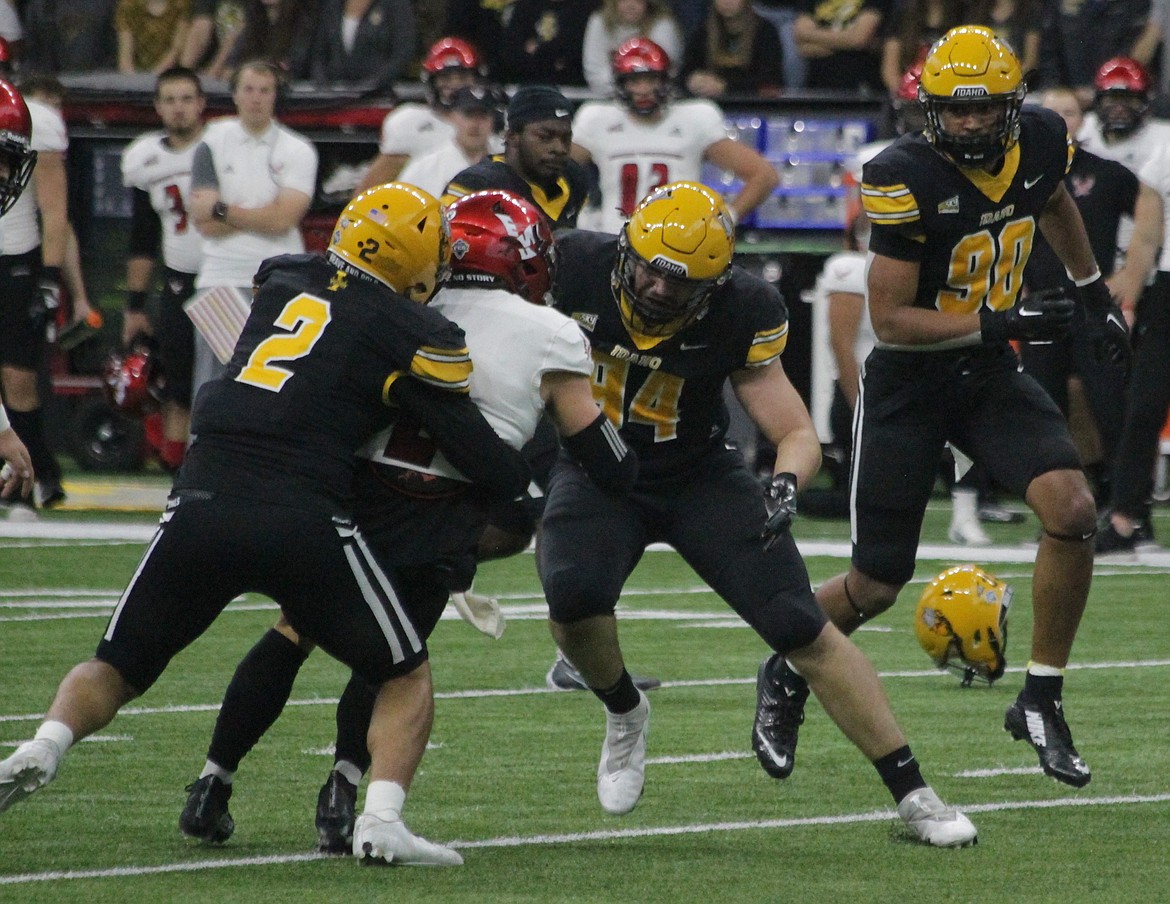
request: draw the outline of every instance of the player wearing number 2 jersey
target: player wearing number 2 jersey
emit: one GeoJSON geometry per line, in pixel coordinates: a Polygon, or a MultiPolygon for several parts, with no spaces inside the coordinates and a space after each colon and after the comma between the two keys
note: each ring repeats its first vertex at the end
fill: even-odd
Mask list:
{"type": "Polygon", "coordinates": [[[722,111],[711,101],[699,98],[671,101],[668,90],[670,62],[664,50],[648,38],[636,37],[625,41],[613,54],[613,67],[617,97],[611,101],[585,102],[577,111],[573,122],[574,158],[584,165],[591,161],[598,167],[601,204],[590,226],[615,235],[640,200],[656,187],[675,181],[700,181],[702,164],[706,161],[734,174],[743,183],[737,196],[728,202],[732,215],[737,222],[767,198],[779,180],[775,168],[756,151],[729,138],[722,111]]]}
{"type": "MultiPolygon", "coordinates": [[[[1034,746],[1046,774],[1079,788],[1089,781],[1091,772],[1074,747],[1061,700],[1063,674],[1091,584],[1095,504],[1060,410],[1031,377],[1021,373],[1009,340],[1046,342],[1074,328],[1090,333],[1101,352],[1123,366],[1127,346],[1125,329],[1109,301],[1076,206],[1062,181],[1072,154],[1063,120],[1050,110],[1021,109],[1025,90],[1020,67],[1010,49],[985,28],[965,26],[950,30],[932,49],[924,63],[918,96],[928,120],[924,134],[902,137],[863,168],[862,200],[872,225],[866,293],[877,345],[864,366],[852,461],[853,553],[851,570],[823,584],[816,596],[836,625],[847,633],[891,606],[913,573],[922,521],[944,444],[949,441],[1032,507],[1043,526],[1032,581],[1035,623],[1025,687],[1006,714],[1005,729],[1034,746]],[[1017,305],[1023,273],[1038,227],[1081,290],[1079,310],[1071,298],[1032,297],[1017,305]]],[[[800,678],[778,669],[770,677],[784,691],[799,693],[800,678]]],[[[799,710],[785,716],[790,751],[795,747],[799,710]]]]}
{"type": "Polygon", "coordinates": [[[67,675],[37,736],[0,764],[0,810],[52,780],[65,748],[111,721],[121,706],[150,687],[176,653],[199,637],[229,602],[242,592],[259,592],[277,601],[293,626],[380,689],[368,738],[372,762],[367,812],[394,810],[398,818],[381,822],[374,843],[403,855],[436,847],[412,835],[402,823],[399,781],[410,784],[399,755],[404,736],[424,736],[429,727],[430,677],[425,641],[398,598],[398,588],[350,517],[356,449],[400,411],[419,419],[455,465],[504,499],[523,490],[529,478],[521,458],[497,437],[468,396],[471,363],[461,330],[426,305],[447,256],[444,218],[437,200],[407,186],[386,185],[355,198],[338,219],[328,257],[290,256],[269,260],[258,275],[259,290],[225,376],[210,382],[197,398],[193,423],[198,435],[178,476],[160,526],[104,632],[95,657],[67,675]]]}

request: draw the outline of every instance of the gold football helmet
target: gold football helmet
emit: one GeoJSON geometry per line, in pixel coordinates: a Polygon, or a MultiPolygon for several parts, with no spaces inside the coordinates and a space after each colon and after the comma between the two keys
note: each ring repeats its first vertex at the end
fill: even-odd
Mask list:
{"type": "Polygon", "coordinates": [[[992,683],[1004,674],[1006,662],[1007,622],[1012,593],[1010,587],[974,565],[960,565],[942,572],[924,590],[915,612],[915,631],[919,643],[939,668],[949,668],[963,675],[963,685],[968,686],[976,679],[992,683]]]}
{"type": "Polygon", "coordinates": [[[923,106],[926,117],[926,135],[933,145],[960,166],[971,167],[993,163],[1009,151],[1018,141],[1020,111],[1026,90],[1020,65],[1011,48],[988,28],[971,24],[951,29],[933,45],[924,61],[918,91],[918,100],[923,106]],[[988,129],[973,133],[951,133],[944,128],[940,115],[942,111],[961,107],[986,109],[991,106],[999,107],[995,123],[988,129]]]}
{"type": "Polygon", "coordinates": [[[352,199],[338,218],[328,250],[329,254],[346,265],[370,276],[411,300],[426,302],[434,292],[449,259],[449,227],[438,200],[419,188],[401,183],[387,183],[368,190],[352,199]]]}
{"type": "Polygon", "coordinates": [[[729,279],[735,239],[733,219],[721,197],[706,186],[691,182],[673,182],[655,189],[636,206],[619,237],[619,251],[611,281],[625,324],[640,347],[647,348],[682,330],[705,313],[712,291],[729,279]]]}

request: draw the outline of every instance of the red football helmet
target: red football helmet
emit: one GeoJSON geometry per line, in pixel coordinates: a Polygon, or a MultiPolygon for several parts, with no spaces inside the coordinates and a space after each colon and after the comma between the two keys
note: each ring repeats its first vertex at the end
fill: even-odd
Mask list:
{"type": "Polygon", "coordinates": [[[448,94],[452,92],[441,91],[435,83],[435,79],[440,73],[456,71],[470,73],[476,81],[484,77],[483,64],[479,54],[471,44],[460,38],[447,35],[431,45],[421,64],[423,82],[428,103],[434,106],[446,108],[450,101],[448,94]]]}
{"type": "Polygon", "coordinates": [[[113,352],[107,360],[103,373],[103,390],[110,405],[115,409],[129,415],[144,416],[152,409],[157,399],[158,377],[152,352],[145,345],[136,345],[125,353],[113,352]]]}
{"type": "Polygon", "coordinates": [[[31,149],[31,117],[26,103],[15,87],[0,78],[0,161],[7,165],[7,173],[0,177],[0,216],[9,211],[19,198],[30,179],[38,153],[31,149]]]}
{"type": "Polygon", "coordinates": [[[545,304],[556,274],[557,258],[554,238],[548,220],[533,202],[501,190],[486,190],[467,195],[453,202],[447,211],[451,233],[451,257],[449,285],[485,285],[497,283],[534,304],[545,304]]]}
{"type": "Polygon", "coordinates": [[[921,60],[908,67],[900,79],[898,90],[893,102],[895,117],[895,128],[899,135],[923,130],[925,126],[925,114],[918,99],[918,88],[920,84],[923,64],[921,60]]]}
{"type": "Polygon", "coordinates": [[[1144,122],[1149,110],[1149,94],[1152,82],[1149,73],[1139,61],[1128,57],[1113,57],[1100,66],[1094,79],[1095,97],[1094,106],[1103,134],[1113,138],[1123,137],[1133,132],[1144,122]]]}
{"type": "Polygon", "coordinates": [[[665,50],[650,39],[643,37],[634,37],[626,40],[615,51],[612,58],[612,66],[616,96],[625,107],[637,115],[653,115],[669,100],[669,79],[670,59],[665,50]],[[631,77],[646,74],[658,76],[658,84],[650,96],[633,97],[626,83],[631,77]]]}

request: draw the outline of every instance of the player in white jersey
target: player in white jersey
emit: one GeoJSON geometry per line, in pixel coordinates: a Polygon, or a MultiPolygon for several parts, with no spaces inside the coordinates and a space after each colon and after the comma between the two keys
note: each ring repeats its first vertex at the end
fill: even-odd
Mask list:
{"type": "Polygon", "coordinates": [[[699,182],[703,161],[733,173],[743,183],[738,195],[727,202],[737,222],[765,200],[779,182],[775,168],[756,151],[729,138],[721,109],[708,99],[670,100],[669,95],[669,57],[663,49],[644,36],[626,40],[614,53],[613,64],[616,98],[610,101],[587,102],[579,108],[573,121],[574,158],[584,165],[591,161],[598,166],[602,207],[594,225],[595,229],[616,234],[639,201],[655,188],[672,181],[699,182]]]}
{"type": "Polygon", "coordinates": [[[377,185],[396,180],[407,162],[412,158],[436,149],[454,137],[454,129],[447,116],[453,95],[459,88],[476,84],[485,76],[479,53],[463,39],[448,36],[438,40],[429,49],[421,64],[426,104],[406,103],[396,106],[383,120],[378,154],[357,187],[357,193],[377,185]]]}
{"type": "Polygon", "coordinates": [[[499,141],[495,128],[498,121],[502,124],[507,98],[502,89],[487,84],[460,87],[453,95],[448,118],[454,129],[452,137],[433,150],[411,158],[398,176],[397,181],[415,185],[436,197],[442,197],[451,179],[490,154],[499,141]]]}
{"type": "MultiPolygon", "coordinates": [[[[448,210],[451,233],[451,274],[444,288],[427,303],[449,318],[458,317],[475,364],[470,389],[472,398],[500,437],[517,449],[530,439],[546,410],[560,433],[567,454],[580,463],[595,481],[616,493],[632,486],[637,463],[592,397],[593,366],[587,341],[574,321],[544,303],[554,278],[556,255],[549,223],[534,203],[495,189],[458,198],[448,210]]],[[[471,578],[478,537],[489,514],[457,489],[466,481],[416,430],[401,422],[372,440],[363,454],[375,464],[357,469],[358,520],[379,549],[393,550],[380,564],[403,575],[438,574],[443,582],[471,578]]],[[[203,772],[231,783],[240,760],[278,716],[286,699],[273,700],[270,687],[290,688],[304,658],[295,645],[309,648],[282,618],[275,629],[293,644],[269,636],[256,645],[238,669],[226,694],[211,745],[223,762],[210,757],[203,772]]],[[[369,816],[371,791],[367,791],[366,812],[355,824],[357,785],[370,762],[365,740],[372,698],[370,688],[355,677],[341,697],[334,767],[318,798],[317,825],[321,850],[387,860],[389,852],[378,843],[379,819],[369,816]]],[[[186,834],[222,842],[235,829],[225,804],[192,791],[182,825],[186,834]]],[[[404,726],[401,765],[403,777],[396,810],[399,814],[427,739],[427,730],[404,726]]],[[[462,862],[457,854],[419,838],[394,863],[452,865],[462,862]]],[[[410,593],[399,595],[416,625],[433,625],[439,616],[416,618],[410,593]]]]}
{"type": "Polygon", "coordinates": [[[193,293],[195,280],[202,258],[202,239],[191,220],[189,207],[192,165],[195,149],[203,135],[204,94],[197,74],[188,68],[171,68],[158,75],[153,103],[164,129],[142,135],[124,150],[121,164],[123,183],[133,190],[134,203],[127,274],[127,296],[121,341],[128,347],[139,335],[155,335],[165,380],[161,389],[162,438],[156,451],[165,468],[176,469],[184,456],[189,430],[194,340],[192,323],[181,306],[193,293]],[[165,270],[156,315],[153,322],[147,317],[146,302],[156,259],[161,252],[165,270]]]}

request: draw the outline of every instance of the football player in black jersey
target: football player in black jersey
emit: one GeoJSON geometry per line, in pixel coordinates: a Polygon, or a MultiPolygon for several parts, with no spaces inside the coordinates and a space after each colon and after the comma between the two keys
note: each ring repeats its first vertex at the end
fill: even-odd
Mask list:
{"type": "Polygon", "coordinates": [[[950,847],[974,842],[977,831],[964,815],[944,805],[926,784],[896,722],[871,663],[827,618],[814,599],[805,567],[789,531],[798,485],[817,472],[821,449],[808,412],[779,361],[788,337],[787,312],[775,288],[732,264],[735,230],[725,202],[705,186],[680,181],[655,190],[636,208],[619,236],[577,231],[558,234],[562,262],[554,292],[556,307],[575,319],[591,341],[595,398],[640,460],[639,478],[628,497],[601,491],[563,454],[553,468],[537,554],[538,570],[548,602],[552,635],[607,709],[607,731],[597,775],[597,794],[604,810],[617,815],[633,810],[643,790],[649,703],[625,669],[614,612],[623,584],[651,542],[668,541],[695,571],[774,649],[796,661],[831,717],[874,764],[896,800],[900,816],[920,841],[950,847]],[[765,493],[739,453],[724,443],[729,420],[722,389],[728,378],[748,414],[777,449],[774,475],[765,493]]]}
{"type": "MultiPolygon", "coordinates": [[[[1063,714],[1062,677],[1090,588],[1095,515],[1093,499],[1061,412],[1033,379],[1021,373],[1009,341],[1049,341],[1074,328],[1089,336],[1098,355],[1124,370],[1129,356],[1128,331],[1100,275],[1078,212],[1063,182],[1073,152],[1063,122],[1053,111],[1021,107],[1025,89],[1018,62],[1008,47],[986,28],[963,25],[944,34],[925,59],[918,96],[928,119],[925,133],[902,137],[863,168],[862,201],[872,225],[867,286],[869,308],[878,343],[865,363],[852,461],[853,541],[852,569],[819,587],[816,597],[837,626],[847,633],[890,607],[913,574],[922,520],[945,442],[985,466],[993,479],[1024,498],[1043,524],[1033,579],[1034,624],[1031,657],[1023,690],[1006,713],[1005,730],[1033,744],[1045,773],[1079,788],[1090,780],[1090,770],[1077,752],[1063,714]],[[1017,303],[1037,225],[1069,272],[1081,299],[1038,295],[1017,303]]],[[[774,713],[769,698],[793,699],[804,686],[780,658],[764,662],[757,718],[786,757],[794,753],[801,710],[796,706],[774,713]]]]}
{"type": "MultiPolygon", "coordinates": [[[[447,600],[442,587],[429,613],[400,606],[397,587],[352,519],[355,453],[375,432],[403,418],[419,421],[456,467],[494,498],[510,498],[524,490],[530,477],[521,457],[497,436],[468,396],[471,363],[461,330],[426,305],[447,256],[446,224],[437,200],[410,186],[390,184],[360,195],[341,213],[326,257],[300,255],[272,258],[260,266],[252,308],[225,375],[203,387],[195,403],[193,431],[197,436],[177,477],[162,522],[112,616],[93,659],[76,666],[64,680],[36,736],[0,764],[0,811],[53,780],[60,758],[72,744],[109,723],[122,706],[150,688],[174,655],[198,638],[232,599],[248,591],[274,598],[292,627],[379,688],[368,738],[372,761],[364,837],[376,857],[439,864],[462,862],[457,853],[412,835],[401,820],[401,807],[429,731],[432,696],[426,637],[447,600]]],[[[226,800],[231,787],[208,780],[205,794],[226,800]]]]}
{"type": "Polygon", "coordinates": [[[506,109],[505,152],[463,170],[450,181],[443,198],[444,203],[482,189],[501,189],[530,200],[543,211],[555,228],[573,228],[588,196],[591,180],[586,170],[569,156],[572,139],[572,105],[556,88],[543,86],[529,86],[518,89],[506,109]]]}

